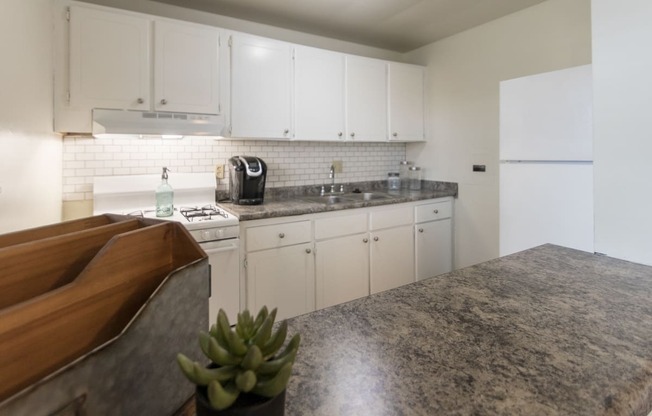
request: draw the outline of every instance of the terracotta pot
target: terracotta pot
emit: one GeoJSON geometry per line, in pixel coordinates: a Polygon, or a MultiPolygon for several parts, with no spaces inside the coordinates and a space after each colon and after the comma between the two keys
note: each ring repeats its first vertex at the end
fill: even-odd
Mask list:
{"type": "Polygon", "coordinates": [[[227,409],[221,410],[215,410],[210,404],[207,397],[206,387],[198,386],[195,393],[196,412],[197,416],[284,416],[286,390],[272,398],[268,398],[256,395],[241,393],[235,403],[227,409]]]}

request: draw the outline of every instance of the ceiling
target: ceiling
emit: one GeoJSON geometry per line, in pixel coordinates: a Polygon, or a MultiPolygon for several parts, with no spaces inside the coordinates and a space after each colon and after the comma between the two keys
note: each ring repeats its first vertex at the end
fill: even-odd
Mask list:
{"type": "Polygon", "coordinates": [[[473,27],[545,1],[541,0],[154,0],[160,2],[303,32],[400,52],[406,52],[473,27]]]}

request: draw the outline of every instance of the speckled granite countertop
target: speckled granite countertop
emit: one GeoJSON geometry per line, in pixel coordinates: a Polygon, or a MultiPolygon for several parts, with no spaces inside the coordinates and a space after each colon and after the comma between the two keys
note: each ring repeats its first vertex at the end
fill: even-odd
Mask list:
{"type": "Polygon", "coordinates": [[[288,320],[290,334],[301,332],[302,342],[289,386],[286,407],[286,416],[412,415],[647,415],[652,409],[652,268],[551,245],[547,245],[288,320]]]}
{"type": "Polygon", "coordinates": [[[411,191],[407,190],[388,192],[386,188],[386,181],[380,181],[336,184],[338,190],[340,185],[345,185],[345,195],[355,190],[385,194],[386,198],[367,201],[363,200],[355,201],[348,200],[340,203],[328,204],[314,201],[314,197],[318,196],[320,187],[314,186],[270,188],[265,191],[265,200],[263,204],[252,206],[238,205],[220,200],[228,196],[219,192],[215,196],[219,206],[237,216],[241,221],[315,213],[398,203],[453,196],[457,197],[458,187],[456,183],[423,180],[421,191],[411,191]]]}

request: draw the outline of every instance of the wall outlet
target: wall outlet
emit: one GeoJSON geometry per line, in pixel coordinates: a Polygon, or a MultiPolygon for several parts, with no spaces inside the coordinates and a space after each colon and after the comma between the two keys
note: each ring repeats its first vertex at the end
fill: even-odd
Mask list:
{"type": "Polygon", "coordinates": [[[224,179],[225,174],[224,173],[224,165],[216,165],[215,170],[215,177],[218,179],[224,179]]]}
{"type": "Polygon", "coordinates": [[[340,160],[334,160],[332,163],[334,169],[334,173],[342,173],[343,169],[343,162],[340,160]]]}

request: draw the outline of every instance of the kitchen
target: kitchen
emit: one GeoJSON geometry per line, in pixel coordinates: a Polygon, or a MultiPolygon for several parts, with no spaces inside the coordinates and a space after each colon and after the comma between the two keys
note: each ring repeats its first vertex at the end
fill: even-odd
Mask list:
{"type": "MultiPolygon", "coordinates": [[[[637,43],[650,37],[644,25],[646,14],[635,7],[642,2],[620,3],[612,10],[602,1],[548,1],[402,55],[297,33],[248,24],[263,33],[271,33],[294,41],[355,51],[372,56],[397,59],[428,65],[431,107],[427,129],[432,137],[426,144],[363,145],[349,161],[340,153],[352,150],[347,146],[328,148],[328,159],[344,159],[345,168],[353,166],[371,150],[385,153],[378,156],[391,164],[405,153],[407,158],[424,167],[426,178],[453,181],[460,184],[459,196],[455,203],[455,267],[460,268],[498,257],[498,189],[497,185],[498,141],[498,81],[592,62],[598,76],[596,80],[595,165],[596,251],[615,257],[650,264],[650,223],[647,212],[650,200],[644,167],[650,144],[643,136],[647,126],[643,112],[647,89],[643,77],[651,63],[642,55],[635,55],[637,43]],[[618,27],[610,26],[615,14],[627,23],[629,38],[624,38],[618,27]],[[476,163],[488,165],[487,173],[473,173],[469,167],[476,163]],[[616,70],[623,74],[620,85],[605,76],[616,70]],[[625,48],[610,42],[623,42],[632,48],[625,48]]],[[[80,163],[89,153],[109,151],[135,163],[121,173],[145,173],[136,161],[149,149],[138,147],[99,149],[97,142],[87,139],[61,138],[52,133],[52,95],[51,68],[50,23],[49,2],[16,2],[9,3],[14,13],[3,13],[3,50],[7,56],[1,71],[3,86],[0,132],[3,145],[0,181],[0,229],[4,232],[59,221],[63,203],[64,217],[89,215],[88,182],[77,178],[95,175],[91,164],[67,169],[82,169],[76,173],[65,170],[66,157],[80,163]]],[[[231,143],[240,151],[275,151],[293,153],[297,159],[324,151],[315,144],[287,144],[269,142],[231,143]]],[[[147,2],[142,11],[152,10],[178,18],[186,15],[208,17],[190,12],[147,2]]],[[[327,180],[328,165],[307,172],[314,184],[327,180]]],[[[196,144],[218,152],[217,159],[225,159],[230,150],[219,150],[220,142],[196,144]]],[[[386,165],[370,167],[370,175],[377,179],[387,172],[386,165]]],[[[364,180],[366,172],[342,179],[364,180]]],[[[201,165],[209,172],[213,167],[213,161],[201,165]]],[[[285,184],[286,179],[279,177],[271,183],[285,184]]]]}
{"type": "MultiPolygon", "coordinates": [[[[366,145],[388,160],[384,166],[368,166],[370,176],[383,177],[391,160],[400,160],[404,150],[408,158],[424,168],[424,177],[460,183],[460,196],[456,203],[455,256],[456,268],[498,257],[498,81],[589,63],[600,64],[601,53],[591,59],[592,45],[589,1],[547,2],[407,53],[403,59],[430,66],[428,83],[434,91],[426,96],[431,108],[426,129],[430,138],[426,144],[366,145]],[[469,168],[474,164],[486,164],[487,173],[475,173],[469,168]]],[[[0,181],[0,206],[4,212],[14,212],[11,216],[2,215],[0,230],[5,232],[91,213],[89,176],[115,168],[104,165],[89,154],[98,151],[97,142],[69,138],[62,140],[52,132],[52,62],[53,51],[49,39],[50,3],[31,3],[17,7],[15,20],[6,12],[3,28],[8,33],[19,33],[18,42],[6,35],[3,49],[11,58],[3,68],[2,132],[3,140],[2,178],[13,178],[0,181]],[[38,207],[47,206],[45,214],[38,207]]],[[[648,205],[647,194],[627,191],[645,189],[643,166],[644,151],[625,152],[624,148],[645,150],[646,142],[631,135],[631,146],[618,145],[619,152],[602,151],[601,143],[613,143],[606,138],[602,142],[600,106],[596,106],[596,251],[622,258],[650,264],[647,237],[649,227],[644,207],[648,205]],[[625,197],[630,215],[623,215],[623,206],[614,202],[625,197]],[[619,169],[626,164],[630,169],[619,169]]],[[[247,23],[244,27],[258,30],[260,34],[276,33],[278,37],[297,42],[395,60],[402,59],[398,53],[247,23]]],[[[106,160],[121,160],[119,174],[144,173],[143,149],[132,143],[125,148],[112,146],[104,150],[106,160]]],[[[229,143],[229,150],[219,143],[212,143],[217,160],[225,160],[233,153],[232,146],[280,146],[279,152],[294,154],[296,147],[313,155],[325,151],[304,143],[288,144],[256,141],[255,144],[229,143]]],[[[148,6],[172,17],[179,13],[209,20],[207,15],[152,3],[148,6]]],[[[618,112],[606,111],[605,130],[618,124],[609,120],[617,114],[627,114],[628,126],[636,130],[631,114],[620,104],[618,112]]],[[[327,179],[328,163],[306,173],[315,184],[327,179]]],[[[326,159],[344,158],[338,154],[351,151],[351,146],[328,148],[326,159]]],[[[195,168],[211,172],[215,164],[197,158],[195,168]]],[[[367,153],[366,147],[344,162],[351,167],[367,153]]],[[[349,172],[346,168],[341,179],[353,180],[367,175],[349,172]]],[[[272,185],[289,182],[279,176],[270,178],[272,185]]],[[[593,39],[593,49],[600,53],[603,47],[593,39]]],[[[200,144],[189,147],[191,157],[200,144]]],[[[623,63],[625,72],[633,70],[623,63]]],[[[594,32],[601,27],[593,22],[594,32]]]]}

